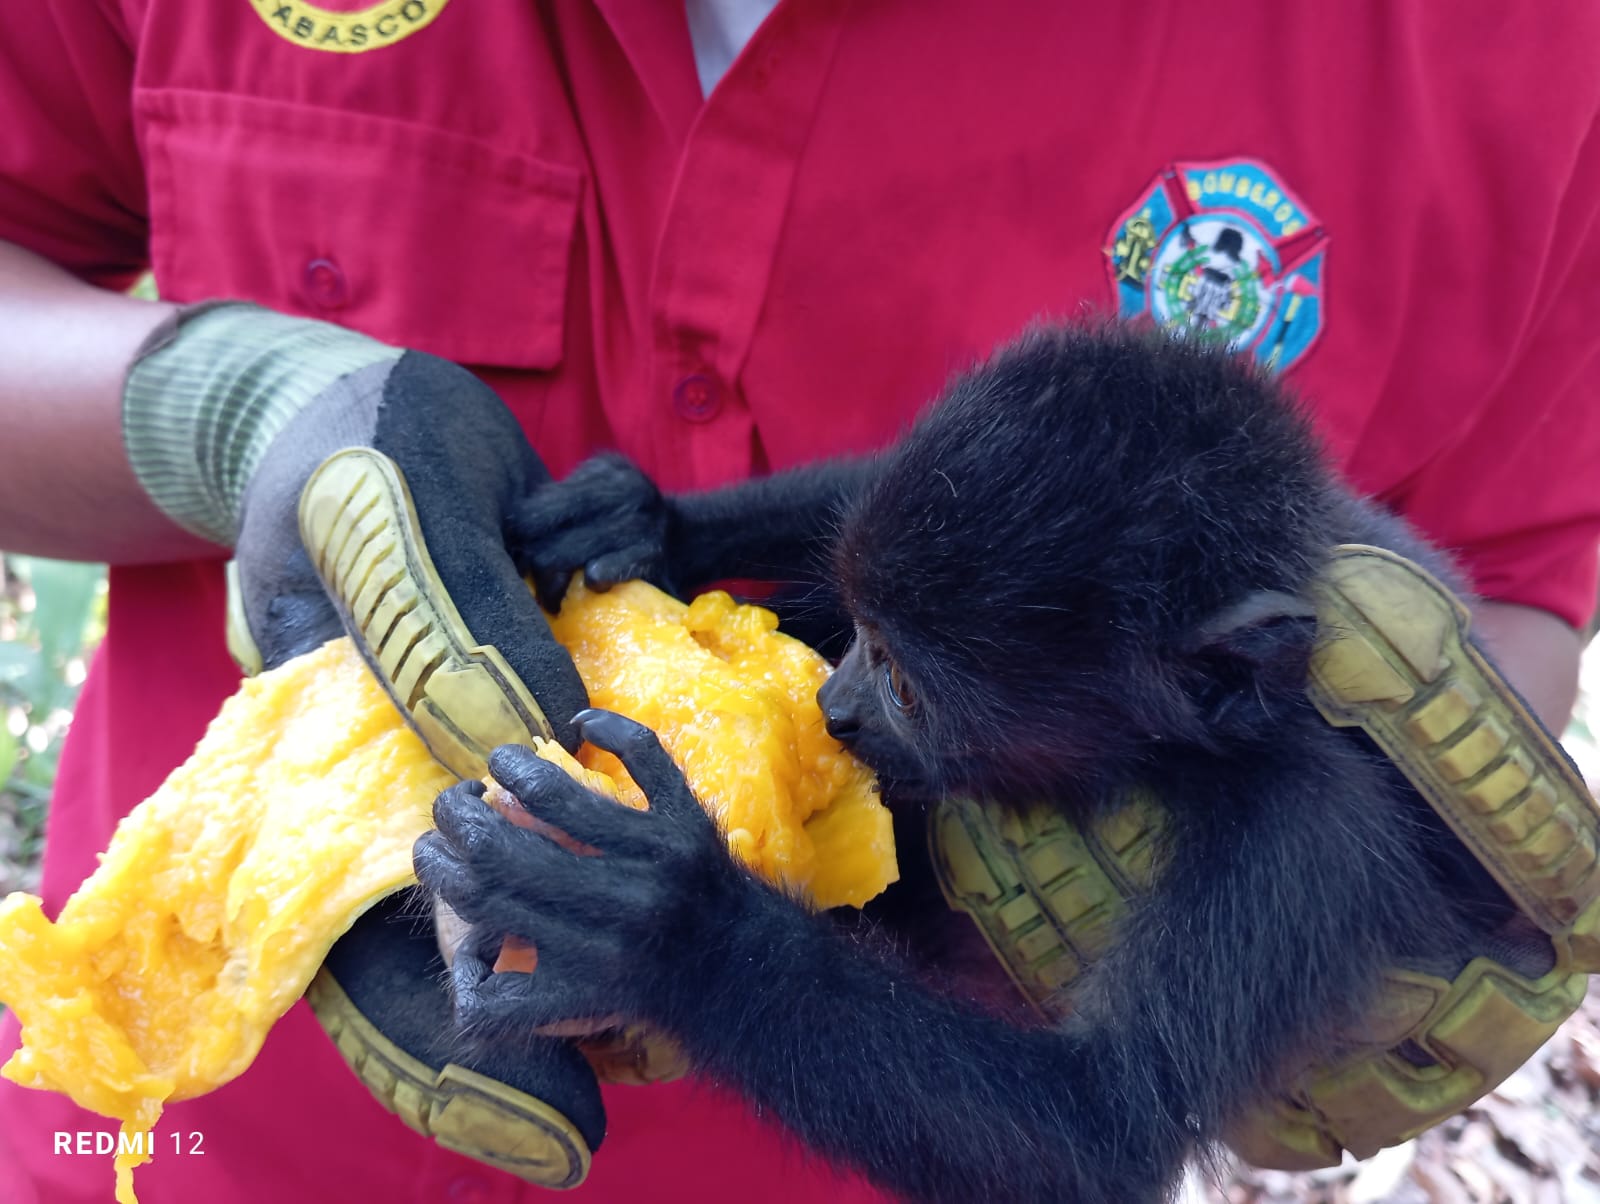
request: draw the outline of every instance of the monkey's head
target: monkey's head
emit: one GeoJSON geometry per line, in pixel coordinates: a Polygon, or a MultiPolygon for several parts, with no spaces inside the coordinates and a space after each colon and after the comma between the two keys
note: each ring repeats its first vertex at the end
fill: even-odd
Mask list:
{"type": "Polygon", "coordinates": [[[1120,784],[1156,755],[1261,737],[1274,707],[1303,697],[1304,668],[1314,630],[1301,594],[1331,542],[1332,485],[1306,422],[1292,402],[1252,365],[1213,346],[1126,327],[1036,329],[954,382],[883,460],[882,470],[842,520],[835,567],[857,630],[856,642],[819,696],[831,730],[890,783],[928,794],[977,790],[997,800],[1020,802],[1120,784]]]}

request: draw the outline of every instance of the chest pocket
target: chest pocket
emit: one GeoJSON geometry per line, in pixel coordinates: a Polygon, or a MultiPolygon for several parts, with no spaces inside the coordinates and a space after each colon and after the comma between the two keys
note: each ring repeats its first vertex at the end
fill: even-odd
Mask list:
{"type": "Polygon", "coordinates": [[[284,312],[335,321],[397,346],[425,351],[465,364],[548,370],[560,363],[571,245],[582,184],[581,172],[448,131],[358,113],[210,92],[145,89],[135,99],[149,173],[152,257],[157,284],[165,298],[186,302],[215,298],[245,299],[284,312]]]}

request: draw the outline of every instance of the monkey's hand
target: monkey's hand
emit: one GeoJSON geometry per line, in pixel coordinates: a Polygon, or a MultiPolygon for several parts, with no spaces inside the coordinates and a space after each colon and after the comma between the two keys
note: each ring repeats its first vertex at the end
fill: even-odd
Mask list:
{"type": "Polygon", "coordinates": [[[564,481],[539,487],[511,509],[505,528],[506,540],[521,571],[532,576],[540,602],[549,610],[557,609],[574,572],[581,569],[589,586],[600,589],[640,577],[678,596],[732,578],[818,585],[833,581],[828,554],[841,512],[877,472],[876,461],[864,458],[818,462],[773,476],[700,492],[663,494],[637,466],[617,454],[602,454],[583,463],[564,481]]]}
{"type": "Polygon", "coordinates": [[[573,720],[584,740],[618,756],[652,804],[638,812],[586,789],[557,767],[520,746],[504,745],[490,756],[489,770],[540,823],[533,828],[519,827],[483,803],[480,783],[463,783],[441,794],[433,807],[437,830],[420,837],[413,852],[417,877],[474,927],[451,968],[459,1024],[470,1029],[559,1029],[563,1023],[600,1020],[648,1023],[668,1030],[701,979],[694,964],[707,956],[708,934],[740,906],[740,896],[765,889],[732,860],[713,822],[696,802],[683,776],[648,728],[615,713],[587,710],[573,720]],[[511,934],[537,947],[534,973],[491,973],[499,942],[511,934]]]}
{"type": "Polygon", "coordinates": [[[552,612],[558,609],[574,572],[581,569],[590,588],[601,589],[639,577],[669,592],[676,592],[668,570],[667,540],[669,507],[660,491],[641,470],[620,454],[606,453],[583,462],[562,482],[543,485],[512,510],[506,528],[507,540],[519,567],[533,579],[539,602],[552,612]]]}

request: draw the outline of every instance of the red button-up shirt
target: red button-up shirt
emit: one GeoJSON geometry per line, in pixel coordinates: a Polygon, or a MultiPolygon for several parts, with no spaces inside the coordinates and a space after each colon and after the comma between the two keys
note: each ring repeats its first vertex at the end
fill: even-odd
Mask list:
{"type": "MultiPolygon", "coordinates": [[[[388,0],[360,13],[346,0],[170,0],[29,0],[0,8],[0,233],[96,281],[118,286],[150,264],[166,298],[241,297],[468,363],[498,388],[557,472],[599,447],[619,446],[670,487],[703,486],[890,439],[947,376],[1039,314],[1146,313],[1220,332],[1294,381],[1345,474],[1455,550],[1484,593],[1581,620],[1593,599],[1600,506],[1600,419],[1593,406],[1600,291],[1600,18],[1589,4],[1547,2],[1536,19],[1501,4],[965,3],[948,0],[783,0],[707,100],[701,96],[681,5],[671,0],[388,0]]],[[[417,1138],[372,1102],[298,1007],[241,1079],[164,1117],[156,1162],[138,1173],[147,1201],[528,1200],[540,1194],[417,1138]]],[[[82,697],[52,812],[44,891],[53,909],[89,870],[114,823],[185,755],[237,677],[224,653],[217,565],[113,569],[109,632],[82,697]]],[[[831,1178],[733,1100],[691,1083],[609,1090],[610,1133],[575,1201],[864,1201],[868,1188],[831,1178]]],[[[58,1099],[0,1083],[0,1145],[12,1145],[0,1201],[108,1199],[107,1159],[52,1154],[51,1131],[111,1127],[58,1099]]]]}

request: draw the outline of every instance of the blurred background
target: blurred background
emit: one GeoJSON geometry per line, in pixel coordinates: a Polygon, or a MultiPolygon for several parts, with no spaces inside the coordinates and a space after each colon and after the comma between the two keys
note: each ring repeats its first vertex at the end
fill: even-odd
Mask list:
{"type": "MultiPolygon", "coordinates": [[[[1222,1165],[1210,1174],[1195,1172],[1185,1185],[1180,1204],[1600,1204],[1600,989],[1592,989],[1587,1003],[1528,1064],[1466,1114],[1373,1159],[1314,1174],[1293,1176],[1222,1165]]],[[[13,890],[36,892],[49,793],[73,706],[105,623],[105,577],[103,567],[0,554],[0,897],[13,890]]],[[[1600,728],[1600,644],[1599,640],[1584,663],[1582,692],[1564,743],[1590,783],[1600,783],[1600,754],[1594,735],[1600,728]]]]}
{"type": "Polygon", "coordinates": [[[105,574],[102,566],[37,559],[0,553],[0,896],[17,889],[36,892],[48,798],[62,744],[91,654],[105,628],[105,574]]]}

